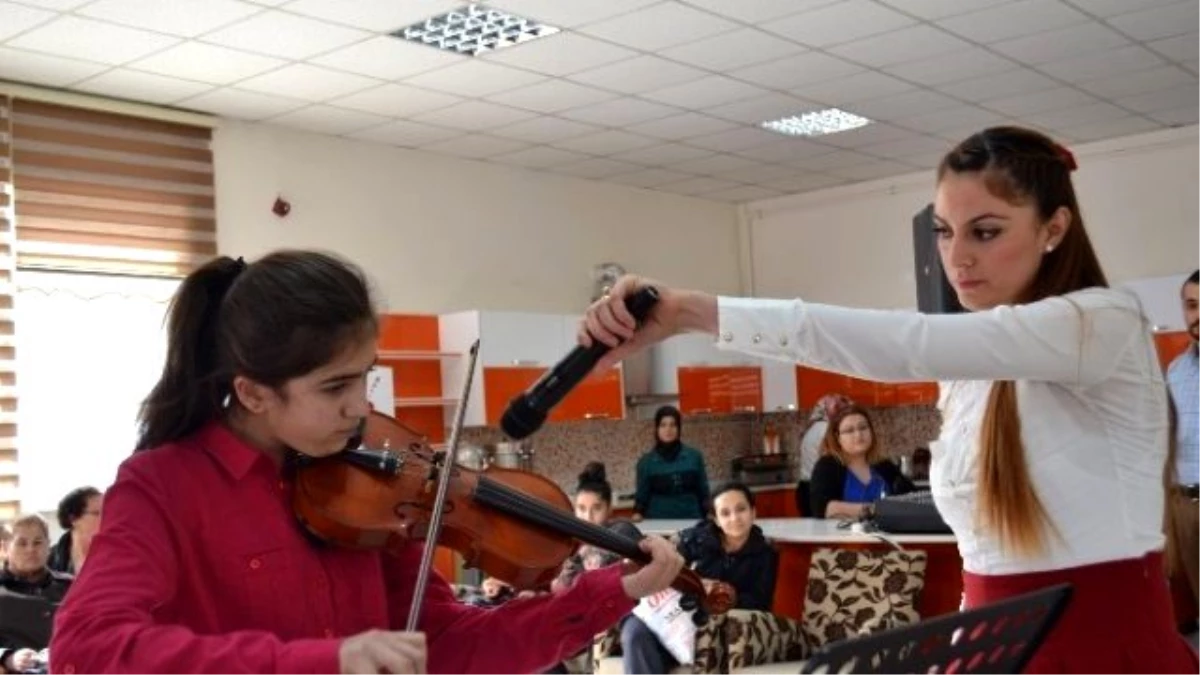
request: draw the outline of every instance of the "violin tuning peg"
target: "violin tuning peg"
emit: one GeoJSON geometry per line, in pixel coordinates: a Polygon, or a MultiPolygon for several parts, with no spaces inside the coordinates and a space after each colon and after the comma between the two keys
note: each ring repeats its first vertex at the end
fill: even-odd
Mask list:
{"type": "Polygon", "coordinates": [[[685,611],[691,611],[696,609],[699,607],[699,603],[696,597],[690,594],[683,594],[679,601],[680,608],[685,611]]]}

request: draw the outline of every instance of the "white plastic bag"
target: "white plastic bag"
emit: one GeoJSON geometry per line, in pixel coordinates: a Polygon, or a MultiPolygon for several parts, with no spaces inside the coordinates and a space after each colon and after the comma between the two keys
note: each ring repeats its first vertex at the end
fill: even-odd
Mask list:
{"type": "Polygon", "coordinates": [[[681,665],[693,664],[695,653],[696,627],[692,618],[694,610],[686,611],[680,607],[681,593],[672,587],[653,595],[642,598],[633,610],[633,614],[645,623],[651,632],[655,634],[663,645],[681,665]]]}

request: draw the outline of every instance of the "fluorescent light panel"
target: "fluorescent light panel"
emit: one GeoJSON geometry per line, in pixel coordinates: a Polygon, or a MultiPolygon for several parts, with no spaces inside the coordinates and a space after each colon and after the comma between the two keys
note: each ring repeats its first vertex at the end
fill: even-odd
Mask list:
{"type": "Polygon", "coordinates": [[[830,108],[796,116],[792,116],[761,123],[762,127],[768,130],[787,135],[798,136],[818,136],[846,131],[862,127],[870,123],[869,119],[835,108],[830,108]]]}
{"type": "Polygon", "coordinates": [[[491,9],[481,4],[471,4],[393,32],[392,36],[456,53],[474,56],[560,32],[559,28],[497,10],[491,9]]]}

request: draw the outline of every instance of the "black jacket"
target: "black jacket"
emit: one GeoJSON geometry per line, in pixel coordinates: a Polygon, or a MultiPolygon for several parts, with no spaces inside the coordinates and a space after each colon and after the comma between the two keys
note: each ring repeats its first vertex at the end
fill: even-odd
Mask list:
{"type": "Polygon", "coordinates": [[[732,553],[725,552],[722,545],[720,529],[710,520],[705,520],[692,527],[680,532],[678,550],[688,563],[701,577],[727,582],[737,590],[736,608],[743,609],[770,611],[774,595],[778,561],[778,554],[766,539],[757,525],[753,526],[748,540],[742,548],[732,553]]]}
{"type": "MultiPolygon", "coordinates": [[[[809,487],[811,511],[811,517],[824,518],[829,501],[842,501],[847,471],[846,467],[835,456],[827,455],[820,458],[814,467],[809,487]]],[[[875,464],[871,467],[882,479],[889,495],[905,494],[914,490],[914,484],[902,474],[897,466],[889,460],[884,460],[875,464]]]]}

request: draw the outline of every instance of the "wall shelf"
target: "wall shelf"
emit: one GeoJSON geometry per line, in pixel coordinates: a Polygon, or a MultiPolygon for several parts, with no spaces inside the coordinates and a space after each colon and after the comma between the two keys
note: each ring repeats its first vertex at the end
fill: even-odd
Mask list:
{"type": "Polygon", "coordinates": [[[457,352],[446,352],[419,350],[380,350],[377,354],[378,360],[383,361],[406,360],[441,360],[453,358],[460,358],[464,354],[457,352]]]}
{"type": "Polygon", "coordinates": [[[457,404],[458,399],[450,398],[426,397],[412,397],[408,398],[395,398],[395,408],[430,407],[442,407],[453,406],[457,404]]]}

